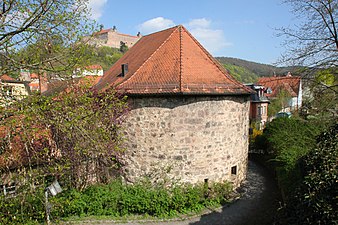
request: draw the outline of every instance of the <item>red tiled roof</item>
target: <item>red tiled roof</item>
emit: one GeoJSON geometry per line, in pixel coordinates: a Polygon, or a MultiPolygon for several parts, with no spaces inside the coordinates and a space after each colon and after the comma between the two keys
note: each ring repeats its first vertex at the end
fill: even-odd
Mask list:
{"type": "Polygon", "coordinates": [[[84,67],[87,69],[92,70],[97,69],[98,70],[102,70],[103,69],[101,65],[97,64],[93,65],[91,65],[84,67]]]}
{"type": "Polygon", "coordinates": [[[0,75],[0,80],[9,81],[14,81],[15,79],[11,77],[6,74],[5,74],[1,76],[0,75]]]}
{"type": "Polygon", "coordinates": [[[31,73],[30,75],[31,79],[38,79],[39,78],[38,74],[34,73],[31,73]]]}
{"type": "Polygon", "coordinates": [[[108,29],[103,29],[99,31],[96,33],[94,34],[96,35],[103,34],[108,32],[113,29],[110,28],[108,29]]]}
{"type": "Polygon", "coordinates": [[[298,93],[299,93],[300,83],[301,78],[298,76],[287,76],[283,77],[260,77],[257,83],[266,87],[267,88],[271,88],[272,92],[271,94],[267,93],[266,96],[269,97],[276,97],[281,90],[285,90],[286,91],[293,97],[297,97],[298,93]]]}
{"type": "Polygon", "coordinates": [[[100,90],[104,90],[110,87],[115,86],[117,90],[126,94],[218,94],[222,95],[233,94],[251,94],[251,90],[234,79],[198,42],[183,26],[177,26],[172,28],[148,35],[143,37],[118,61],[106,72],[100,81],[94,88],[100,90]],[[128,64],[128,71],[124,77],[121,76],[121,64],[128,64]]]}
{"type": "Polygon", "coordinates": [[[101,78],[101,76],[96,76],[88,75],[90,76],[81,77],[68,80],[63,80],[65,81],[59,80],[55,80],[49,83],[48,84],[47,92],[46,90],[43,94],[47,96],[57,93],[60,93],[66,91],[66,92],[71,90],[69,89],[73,86],[78,86],[85,85],[92,86],[98,83],[101,78]]]}

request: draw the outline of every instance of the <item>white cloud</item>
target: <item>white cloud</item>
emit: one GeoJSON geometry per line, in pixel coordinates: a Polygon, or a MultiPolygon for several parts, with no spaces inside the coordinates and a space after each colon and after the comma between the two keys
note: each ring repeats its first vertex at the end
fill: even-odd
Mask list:
{"type": "MultiPolygon", "coordinates": [[[[223,30],[219,29],[215,29],[212,27],[213,23],[211,20],[204,18],[199,18],[195,19],[191,19],[188,23],[183,24],[199,42],[213,55],[222,55],[225,48],[232,45],[232,43],[228,42],[225,37],[223,30]]],[[[175,22],[169,19],[161,17],[157,17],[144,22],[138,26],[139,31],[144,35],[165,29],[175,26],[175,22]]]]}
{"type": "Polygon", "coordinates": [[[105,5],[107,2],[107,0],[89,0],[88,5],[88,9],[89,7],[91,11],[91,15],[90,18],[95,20],[99,19],[102,15],[103,10],[105,5]]]}
{"type": "Polygon", "coordinates": [[[139,31],[144,35],[155,32],[175,26],[175,24],[172,20],[163,18],[164,17],[158,17],[156,18],[151,19],[147,21],[146,21],[138,26],[139,31]]]}
{"type": "Polygon", "coordinates": [[[225,37],[223,30],[219,29],[216,29],[212,28],[212,21],[208,19],[204,18],[201,18],[197,19],[192,19],[187,25],[186,23],[187,28],[196,39],[208,50],[211,54],[216,55],[222,52],[227,47],[232,45],[232,43],[228,42],[225,37]]]}
{"type": "Polygon", "coordinates": [[[212,54],[216,54],[221,51],[225,49],[224,48],[232,45],[232,43],[226,41],[224,34],[222,30],[216,29],[205,28],[201,27],[203,28],[194,28],[190,30],[191,34],[212,54]]]}
{"type": "Polygon", "coordinates": [[[203,27],[205,28],[210,26],[211,22],[212,21],[205,18],[201,18],[199,19],[194,19],[190,20],[190,22],[188,24],[189,27],[192,28],[199,28],[203,27]]]}

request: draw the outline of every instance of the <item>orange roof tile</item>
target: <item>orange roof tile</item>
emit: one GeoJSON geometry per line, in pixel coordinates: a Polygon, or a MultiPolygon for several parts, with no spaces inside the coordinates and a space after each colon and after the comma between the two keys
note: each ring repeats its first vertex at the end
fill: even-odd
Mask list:
{"type": "Polygon", "coordinates": [[[38,74],[34,73],[31,73],[30,75],[31,79],[38,79],[39,78],[38,74]]]}
{"type": "Polygon", "coordinates": [[[103,69],[101,65],[97,64],[93,64],[95,65],[91,65],[84,67],[87,69],[92,70],[96,69],[101,70],[103,69]]]}
{"type": "Polygon", "coordinates": [[[297,96],[299,92],[301,77],[297,76],[287,76],[283,77],[260,77],[257,83],[266,87],[267,88],[271,88],[272,92],[271,94],[267,93],[266,96],[269,97],[276,97],[281,90],[285,90],[286,91],[293,97],[297,97],[297,96]]]}
{"type": "Polygon", "coordinates": [[[15,79],[11,77],[6,74],[5,74],[1,76],[0,75],[0,80],[9,81],[14,81],[15,79]]]}
{"type": "Polygon", "coordinates": [[[252,90],[237,81],[216,61],[186,29],[181,25],[142,37],[129,51],[106,72],[100,81],[94,88],[100,90],[104,90],[110,87],[115,86],[117,90],[126,94],[218,94],[222,95],[233,94],[250,94],[252,90]],[[121,64],[128,64],[128,71],[124,77],[121,76],[121,64]]]}
{"type": "Polygon", "coordinates": [[[113,29],[111,28],[107,29],[103,29],[99,31],[96,33],[94,34],[96,35],[103,34],[108,32],[113,29]]]}
{"type": "Polygon", "coordinates": [[[60,93],[66,91],[66,92],[71,90],[69,89],[74,86],[88,85],[90,87],[98,83],[101,78],[101,76],[96,76],[88,75],[90,76],[81,77],[68,80],[55,80],[49,83],[48,82],[48,86],[47,91],[46,91],[42,94],[47,96],[52,95],[56,93],[60,93]]]}

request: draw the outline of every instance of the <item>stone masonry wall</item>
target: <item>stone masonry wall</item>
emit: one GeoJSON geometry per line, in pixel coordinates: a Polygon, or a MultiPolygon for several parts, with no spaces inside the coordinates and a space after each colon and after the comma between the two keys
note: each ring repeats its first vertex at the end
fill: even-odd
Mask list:
{"type": "Polygon", "coordinates": [[[151,177],[155,174],[159,176],[165,174],[169,178],[181,182],[195,183],[208,181],[212,182],[226,180],[232,181],[236,187],[245,179],[247,169],[248,151],[249,105],[249,98],[243,97],[210,96],[205,97],[191,96],[181,96],[179,97],[134,97],[130,99],[131,110],[125,123],[126,145],[125,177],[127,181],[133,182],[145,176],[151,177]]]}

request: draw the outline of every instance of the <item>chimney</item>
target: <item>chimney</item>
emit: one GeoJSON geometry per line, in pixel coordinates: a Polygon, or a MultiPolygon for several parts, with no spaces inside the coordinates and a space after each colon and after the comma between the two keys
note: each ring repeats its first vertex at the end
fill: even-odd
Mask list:
{"type": "Polygon", "coordinates": [[[121,76],[124,77],[128,72],[128,64],[122,64],[121,66],[122,72],[121,76]]]}

